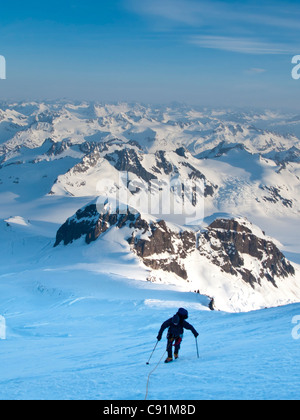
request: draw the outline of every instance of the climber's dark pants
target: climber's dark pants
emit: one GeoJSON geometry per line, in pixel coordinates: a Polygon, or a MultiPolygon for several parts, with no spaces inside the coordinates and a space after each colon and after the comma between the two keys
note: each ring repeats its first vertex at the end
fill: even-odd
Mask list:
{"type": "Polygon", "coordinates": [[[182,337],[176,337],[168,336],[167,339],[167,347],[168,357],[171,358],[173,357],[173,342],[174,344],[174,353],[177,355],[180,349],[180,345],[182,341],[182,337]]]}

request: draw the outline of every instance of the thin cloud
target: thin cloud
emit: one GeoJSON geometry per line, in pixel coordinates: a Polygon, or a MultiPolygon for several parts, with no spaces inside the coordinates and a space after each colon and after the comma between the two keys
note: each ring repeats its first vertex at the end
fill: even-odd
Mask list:
{"type": "Polygon", "coordinates": [[[142,15],[151,16],[162,18],[166,20],[184,24],[189,26],[198,25],[202,21],[201,10],[201,4],[196,2],[192,0],[185,0],[185,2],[182,0],[141,0],[129,0],[129,7],[135,12],[142,15]]]}
{"type": "Polygon", "coordinates": [[[190,43],[202,48],[213,49],[246,54],[263,55],[268,55],[289,54],[293,52],[288,46],[281,44],[276,44],[259,41],[247,38],[230,37],[218,36],[196,36],[190,39],[190,43]]]}
{"type": "Polygon", "coordinates": [[[218,1],[196,0],[128,0],[127,6],[136,13],[147,16],[153,16],[165,19],[167,21],[171,21],[192,26],[204,24],[214,26],[222,22],[229,22],[238,24],[261,25],[262,27],[271,26],[275,28],[294,29],[299,30],[299,25],[300,13],[299,8],[291,5],[287,8],[286,2],[280,2],[271,6],[262,3],[256,6],[257,7],[241,3],[237,9],[235,4],[226,3],[218,1]]]}
{"type": "Polygon", "coordinates": [[[300,10],[291,3],[287,4],[281,1],[275,2],[271,6],[263,1],[259,4],[239,4],[238,9],[235,3],[217,1],[193,0],[128,0],[127,6],[132,11],[148,19],[154,31],[171,32],[177,36],[184,36],[183,41],[202,48],[222,50],[243,54],[262,55],[275,55],[294,54],[299,50],[300,28],[300,10]],[[188,37],[180,30],[184,28],[188,30],[193,36],[188,37]],[[225,34],[227,36],[216,36],[216,33],[225,34]]]}

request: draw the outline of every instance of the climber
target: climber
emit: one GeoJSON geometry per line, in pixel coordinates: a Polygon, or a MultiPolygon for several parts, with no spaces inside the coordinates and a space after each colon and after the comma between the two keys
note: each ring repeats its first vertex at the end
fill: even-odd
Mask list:
{"type": "Polygon", "coordinates": [[[179,308],[178,312],[174,316],[163,323],[158,334],[157,339],[159,341],[161,340],[164,330],[168,327],[167,342],[167,348],[168,356],[164,363],[170,363],[173,359],[173,352],[172,347],[174,342],[174,358],[177,359],[179,354],[180,346],[182,341],[184,329],[191,330],[196,339],[199,335],[193,326],[189,324],[186,320],[188,317],[188,311],[183,308],[179,308]]]}

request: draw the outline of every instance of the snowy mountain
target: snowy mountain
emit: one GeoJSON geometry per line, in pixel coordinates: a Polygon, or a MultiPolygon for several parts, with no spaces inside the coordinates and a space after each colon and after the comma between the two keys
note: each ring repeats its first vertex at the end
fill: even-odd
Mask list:
{"type": "Polygon", "coordinates": [[[287,399],[299,397],[298,355],[300,287],[299,213],[300,209],[299,116],[270,111],[213,110],[182,105],[159,106],[127,103],[110,104],[57,101],[55,102],[0,102],[0,319],[6,322],[6,340],[0,340],[1,374],[0,399],[145,399],[148,374],[157,366],[150,378],[148,399],[287,399]],[[198,360],[193,334],[185,333],[179,360],[169,365],[159,364],[165,350],[165,342],[158,343],[149,367],[146,363],[152,351],[161,323],[174,314],[180,306],[189,309],[189,320],[199,332],[200,356],[198,360]]]}
{"type": "Polygon", "coordinates": [[[214,212],[232,212],[247,216],[256,212],[244,214],[253,204],[260,212],[278,216],[289,214],[297,216],[299,205],[296,199],[299,195],[298,138],[291,134],[285,136],[253,126],[262,120],[266,126],[268,121],[273,126],[275,116],[267,112],[263,115],[190,109],[186,107],[154,107],[123,104],[115,105],[50,103],[2,104],[0,127],[0,137],[1,191],[7,191],[22,195],[23,183],[34,173],[39,174],[48,190],[42,189],[40,196],[49,193],[57,195],[92,196],[101,194],[101,178],[110,178],[112,185],[118,181],[119,171],[128,171],[147,183],[154,179],[171,181],[175,176],[184,183],[186,179],[193,178],[205,179],[207,196],[212,197],[205,205],[208,217],[214,212]],[[253,195],[257,199],[256,203],[252,199],[253,195]]]}
{"type": "MultiPolygon", "coordinates": [[[[300,263],[298,241],[300,202],[299,140],[297,136],[297,116],[280,114],[268,111],[262,112],[198,109],[183,105],[165,106],[151,106],[139,104],[125,104],[70,103],[60,102],[2,103],[0,125],[0,193],[2,205],[0,217],[6,220],[17,217],[56,224],[56,230],[79,209],[83,214],[88,203],[97,198],[104,206],[107,198],[133,209],[148,225],[144,235],[156,226],[169,232],[169,243],[162,245],[162,251],[145,257],[136,244],[135,252],[145,267],[172,273],[184,282],[189,281],[191,290],[198,290],[220,302],[216,307],[236,311],[275,305],[292,301],[299,301],[297,263],[300,263]],[[227,251],[236,248],[235,239],[221,240],[212,226],[222,219],[242,224],[245,235],[252,234],[252,227],[246,228],[248,220],[274,238],[259,247],[263,255],[270,243],[277,262],[266,261],[261,254],[257,257],[239,250],[235,260],[227,251]],[[228,291],[222,296],[217,291],[227,282],[232,283],[232,279],[239,278],[236,296],[246,283],[248,287],[245,300],[232,297],[228,291]],[[270,299],[265,300],[266,291],[262,292],[263,298],[248,298],[260,285],[262,278],[271,289],[270,299]],[[289,290],[284,299],[279,294],[273,297],[274,289],[278,288],[274,273],[282,280],[286,277],[291,278],[291,289],[287,280],[281,288],[289,290]],[[283,269],[277,265],[284,255],[293,262],[283,269]],[[220,287],[210,280],[211,275],[222,278],[220,287]],[[205,271],[192,268],[197,265],[211,267],[205,271]],[[219,252],[214,249],[214,243],[219,241],[219,252]]],[[[73,236],[74,223],[70,232],[65,232],[65,238],[73,236]]],[[[160,276],[150,274],[159,281],[160,276]]],[[[89,215],[85,223],[91,223],[89,215]]]]}
{"type": "Polygon", "coordinates": [[[280,251],[273,241],[259,229],[243,219],[217,219],[203,231],[185,228],[156,219],[148,215],[142,215],[135,210],[128,208],[126,214],[118,209],[112,212],[108,203],[99,214],[97,204],[92,203],[78,211],[61,226],[56,235],[55,247],[62,243],[68,245],[82,238],[87,245],[105,236],[106,243],[110,241],[124,243],[128,253],[133,252],[140,260],[143,266],[149,269],[149,280],[156,281],[174,282],[174,277],[183,282],[187,291],[195,291],[210,298],[210,308],[231,311],[260,309],[272,305],[281,305],[298,301],[300,292],[299,273],[280,251]]]}

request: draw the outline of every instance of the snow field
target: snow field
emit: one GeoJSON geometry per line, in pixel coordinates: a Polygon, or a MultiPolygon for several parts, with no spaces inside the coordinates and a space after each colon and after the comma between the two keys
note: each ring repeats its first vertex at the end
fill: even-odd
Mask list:
{"type": "Polygon", "coordinates": [[[189,330],[185,333],[179,360],[170,365],[160,364],[150,378],[148,399],[296,399],[300,397],[299,341],[292,339],[292,318],[300,313],[300,304],[239,314],[208,311],[198,294],[177,291],[175,287],[160,285],[80,270],[43,270],[39,269],[0,277],[0,310],[7,322],[7,340],[0,341],[0,350],[2,365],[0,376],[0,399],[103,399],[144,400],[148,374],[161,358],[165,349],[165,333],[148,367],[146,363],[156,342],[156,336],[162,322],[174,314],[180,306],[186,307],[190,314],[189,320],[199,332],[200,359],[197,359],[195,340],[189,330]]]}

